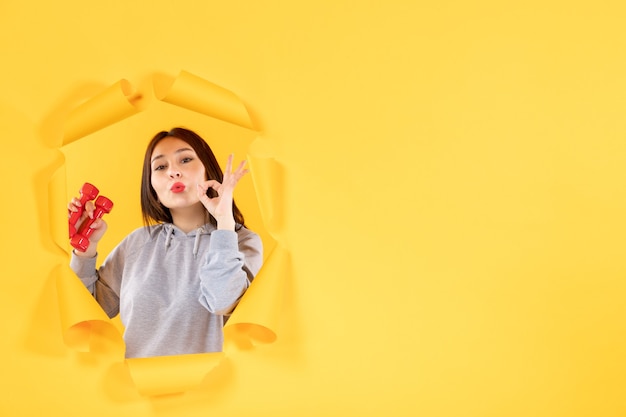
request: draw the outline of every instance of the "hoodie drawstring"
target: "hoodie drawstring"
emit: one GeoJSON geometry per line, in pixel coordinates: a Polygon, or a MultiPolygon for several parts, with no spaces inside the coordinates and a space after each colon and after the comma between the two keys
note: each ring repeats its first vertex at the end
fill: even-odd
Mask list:
{"type": "Polygon", "coordinates": [[[200,241],[201,232],[203,231],[203,228],[201,227],[197,229],[197,230],[194,242],[193,253],[194,258],[196,258],[198,252],[200,241]]]}
{"type": "MultiPolygon", "coordinates": [[[[196,232],[193,249],[193,255],[196,259],[199,250],[200,242],[200,238],[204,229],[203,227],[199,227],[196,232]]],[[[175,232],[175,228],[171,226],[166,226],[166,232],[165,245],[166,249],[170,247],[171,241],[175,232]]]]}
{"type": "Polygon", "coordinates": [[[165,244],[166,249],[169,248],[174,231],[173,227],[169,227],[167,228],[165,244]]]}

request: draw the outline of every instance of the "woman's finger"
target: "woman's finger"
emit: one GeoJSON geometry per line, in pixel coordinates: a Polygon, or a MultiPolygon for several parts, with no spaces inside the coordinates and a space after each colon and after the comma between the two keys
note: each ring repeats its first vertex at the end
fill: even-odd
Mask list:
{"type": "Polygon", "coordinates": [[[89,218],[93,218],[93,214],[95,210],[95,205],[92,201],[88,201],[85,205],[85,211],[89,218]]]}
{"type": "Polygon", "coordinates": [[[74,197],[68,204],[68,210],[74,212],[78,211],[81,206],[80,200],[78,198],[74,197]]]}
{"type": "Polygon", "coordinates": [[[101,218],[97,218],[99,219],[94,220],[90,226],[90,228],[95,229],[100,229],[105,223],[103,219],[101,218]]]}
{"type": "Polygon", "coordinates": [[[197,183],[198,186],[203,189],[204,192],[208,191],[209,188],[212,188],[217,191],[221,187],[221,183],[215,180],[208,180],[201,183],[197,183]]]}
{"type": "Polygon", "coordinates": [[[245,169],[245,166],[247,162],[246,160],[242,160],[234,173],[242,175],[248,172],[248,169],[245,169]]]}
{"type": "Polygon", "coordinates": [[[232,163],[234,155],[232,153],[228,155],[228,156],[225,169],[225,175],[230,175],[232,168],[232,163]]]}

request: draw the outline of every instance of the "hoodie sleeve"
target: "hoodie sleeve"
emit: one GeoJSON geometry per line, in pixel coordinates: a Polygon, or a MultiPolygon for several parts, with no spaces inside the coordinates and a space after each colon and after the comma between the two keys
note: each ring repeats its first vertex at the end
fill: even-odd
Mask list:
{"type": "Polygon", "coordinates": [[[123,253],[123,247],[120,243],[111,253],[100,268],[96,270],[96,263],[97,257],[88,258],[76,256],[73,251],[71,256],[70,263],[71,268],[90,292],[95,298],[107,315],[111,318],[115,316],[119,313],[120,298],[121,273],[119,272],[121,259],[121,253],[123,253]]]}
{"type": "Polygon", "coordinates": [[[261,267],[263,257],[262,250],[262,243],[260,237],[246,228],[240,233],[227,230],[216,230],[212,232],[206,262],[200,271],[201,287],[200,303],[212,313],[219,315],[228,315],[233,311],[242,296],[261,267]]]}

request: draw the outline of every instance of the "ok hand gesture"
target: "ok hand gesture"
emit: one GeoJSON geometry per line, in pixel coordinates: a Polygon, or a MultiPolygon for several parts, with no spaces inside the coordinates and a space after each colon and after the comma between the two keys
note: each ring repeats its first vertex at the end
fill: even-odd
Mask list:
{"type": "Polygon", "coordinates": [[[235,226],[235,222],[233,214],[233,195],[234,189],[239,181],[245,174],[249,172],[245,167],[246,161],[242,161],[233,172],[232,169],[233,155],[231,154],[228,158],[224,174],[222,184],[216,180],[210,180],[197,184],[198,197],[204,206],[212,216],[216,219],[218,229],[234,230],[235,226]],[[206,195],[209,188],[211,188],[217,192],[217,196],[212,198],[206,195]]]}

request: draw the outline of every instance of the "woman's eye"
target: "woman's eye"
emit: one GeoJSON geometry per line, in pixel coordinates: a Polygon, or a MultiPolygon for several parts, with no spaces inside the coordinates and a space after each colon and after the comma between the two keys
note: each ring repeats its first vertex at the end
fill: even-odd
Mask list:
{"type": "Polygon", "coordinates": [[[163,165],[159,165],[154,167],[154,171],[156,171],[164,169],[166,167],[163,165]]]}
{"type": "Polygon", "coordinates": [[[183,158],[181,162],[183,163],[187,163],[191,161],[194,158],[188,157],[184,157],[186,158],[183,158]]]}

